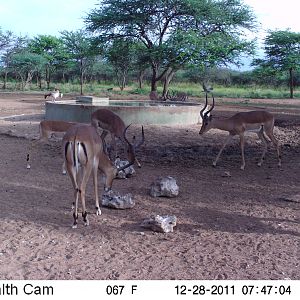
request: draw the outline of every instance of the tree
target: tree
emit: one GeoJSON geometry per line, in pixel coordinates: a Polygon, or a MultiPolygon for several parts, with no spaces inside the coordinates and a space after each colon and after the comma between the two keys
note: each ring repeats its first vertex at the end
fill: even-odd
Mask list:
{"type": "Polygon", "coordinates": [[[152,70],[151,91],[157,91],[157,82],[164,79],[166,85],[177,70],[197,57],[201,60],[204,53],[206,62],[220,59],[224,61],[235,56],[251,45],[240,38],[243,29],[252,29],[254,25],[254,16],[249,7],[243,4],[241,0],[126,0],[103,0],[97,9],[92,10],[86,18],[87,30],[97,34],[98,41],[108,43],[112,40],[122,38],[131,38],[144,44],[143,55],[147,56],[152,70]],[[210,50],[213,45],[217,46],[212,57],[210,50]],[[223,44],[227,45],[226,50],[220,51],[223,44]],[[234,47],[230,46],[233,40],[234,47]],[[219,40],[220,44],[216,44],[219,40]]]}
{"type": "Polygon", "coordinates": [[[107,63],[107,59],[101,56],[97,56],[89,72],[90,76],[89,78],[91,81],[96,80],[100,85],[101,81],[109,82],[111,82],[113,81],[115,76],[113,67],[109,64],[107,63]]]}
{"type": "Polygon", "coordinates": [[[275,73],[282,72],[288,72],[289,76],[290,98],[293,98],[294,78],[294,71],[300,68],[300,33],[297,33],[287,30],[285,31],[270,31],[265,39],[265,46],[264,48],[266,57],[263,59],[258,59],[254,60],[253,65],[259,66],[265,70],[271,72],[275,73]]]}
{"type": "Polygon", "coordinates": [[[0,51],[3,51],[6,47],[10,45],[12,38],[12,32],[10,31],[3,32],[0,26],[0,51]]]}
{"type": "Polygon", "coordinates": [[[88,66],[92,64],[90,59],[97,54],[101,53],[100,52],[99,48],[95,47],[92,42],[91,38],[88,37],[86,32],[82,30],[75,31],[77,32],[71,31],[64,31],[61,33],[63,42],[67,52],[72,60],[73,58],[79,64],[80,76],[81,95],[83,94],[83,90],[84,76],[88,66]]]}
{"type": "Polygon", "coordinates": [[[1,65],[1,72],[3,75],[4,78],[3,87],[1,88],[6,89],[7,76],[8,70],[7,71],[8,59],[8,54],[10,51],[11,50],[14,38],[14,37],[10,31],[4,32],[3,32],[0,27],[0,46],[1,62],[0,67],[1,65]]]}
{"type": "MultiPolygon", "coordinates": [[[[51,78],[51,74],[59,64],[62,59],[63,55],[64,57],[63,50],[62,41],[55,36],[47,35],[39,35],[32,40],[29,44],[29,51],[43,56],[47,61],[45,68],[45,77],[47,85],[47,89],[50,89],[51,78]]],[[[41,78],[40,74],[37,74],[40,87],[41,89],[41,78]]]]}
{"type": "Polygon", "coordinates": [[[14,71],[11,67],[11,63],[13,55],[22,51],[24,51],[28,45],[29,40],[28,37],[18,36],[14,36],[11,32],[7,32],[9,33],[5,36],[5,46],[3,43],[2,46],[3,46],[1,50],[1,59],[2,71],[4,78],[3,87],[1,88],[6,89],[7,81],[7,79],[9,71],[14,71]]]}
{"type": "Polygon", "coordinates": [[[24,90],[24,89],[28,83],[30,83],[32,79],[35,72],[39,72],[44,67],[47,62],[45,58],[41,55],[24,51],[20,52],[12,55],[11,60],[10,68],[11,68],[17,73],[21,80],[21,89],[24,90]]]}
{"type": "Polygon", "coordinates": [[[134,56],[133,67],[138,73],[138,80],[139,88],[142,89],[143,85],[143,79],[145,74],[147,70],[150,66],[149,63],[149,57],[146,52],[145,54],[144,51],[144,47],[142,43],[140,42],[138,42],[134,44],[134,56]]]}
{"type": "Polygon", "coordinates": [[[106,53],[108,60],[112,65],[114,67],[120,89],[122,90],[124,89],[126,85],[126,81],[128,73],[133,64],[134,54],[134,49],[135,51],[134,45],[130,40],[118,39],[113,41],[113,42],[106,53]],[[122,53],[122,55],[119,54],[122,53]]]}

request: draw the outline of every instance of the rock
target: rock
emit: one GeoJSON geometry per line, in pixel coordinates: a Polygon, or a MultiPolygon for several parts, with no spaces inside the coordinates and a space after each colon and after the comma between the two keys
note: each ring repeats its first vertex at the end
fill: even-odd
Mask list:
{"type": "Polygon", "coordinates": [[[179,188],[174,178],[170,176],[166,176],[168,177],[159,177],[151,184],[150,189],[150,195],[153,197],[176,197],[179,193],[179,188]]]}
{"type": "MultiPolygon", "coordinates": [[[[132,165],[127,168],[119,172],[118,173],[116,177],[117,178],[121,179],[125,179],[132,176],[134,173],[135,175],[135,170],[133,166],[132,165]]],[[[128,164],[128,161],[124,161],[119,158],[117,158],[114,163],[116,167],[122,167],[127,164],[128,164]]]]}
{"type": "Polygon", "coordinates": [[[134,207],[135,203],[131,194],[127,194],[123,196],[122,196],[117,192],[111,190],[108,192],[103,194],[102,199],[102,205],[108,207],[118,209],[126,209],[134,207]]]}
{"type": "Polygon", "coordinates": [[[169,215],[164,216],[156,215],[157,216],[152,216],[148,219],[143,220],[142,224],[141,222],[141,227],[150,229],[156,232],[162,232],[164,233],[173,232],[173,227],[176,226],[177,219],[176,216],[167,216],[169,215]]]}

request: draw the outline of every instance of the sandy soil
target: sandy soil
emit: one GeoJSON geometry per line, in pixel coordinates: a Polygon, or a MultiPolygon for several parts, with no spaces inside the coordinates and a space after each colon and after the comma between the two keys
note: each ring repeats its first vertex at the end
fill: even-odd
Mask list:
{"type": "MultiPolygon", "coordinates": [[[[30,170],[26,169],[26,154],[31,140],[38,137],[38,124],[44,113],[44,101],[41,94],[1,94],[0,96],[0,206],[0,279],[300,279],[300,189],[299,185],[300,169],[300,101],[296,100],[285,108],[275,108],[279,101],[268,100],[268,108],[276,114],[275,136],[280,140],[283,154],[283,167],[278,170],[275,149],[270,147],[264,166],[259,168],[256,164],[262,150],[255,135],[247,136],[245,172],[239,169],[241,160],[237,138],[226,148],[216,169],[212,167],[212,162],[226,136],[222,131],[213,130],[203,136],[198,136],[199,126],[145,126],[146,141],[137,155],[144,166],[137,170],[136,176],[126,180],[115,180],[113,188],[122,193],[132,192],[137,206],[128,210],[117,210],[102,208],[102,216],[95,216],[91,181],[88,187],[87,198],[90,226],[84,227],[81,218],[77,229],[71,229],[72,218],[70,208],[74,197],[69,177],[61,175],[61,144],[58,136],[49,143],[37,147],[30,170]],[[179,221],[173,233],[163,234],[145,230],[139,224],[152,214],[175,214],[179,221]],[[149,194],[150,184],[159,176],[175,176],[181,192],[177,198],[152,198],[149,194]]],[[[253,105],[261,101],[251,102],[241,107],[218,105],[215,110],[216,117],[232,115],[236,111],[253,109],[253,105]]],[[[139,128],[134,127],[132,131],[138,134],[139,128]]],[[[104,189],[101,182],[99,190],[104,189]]]]}

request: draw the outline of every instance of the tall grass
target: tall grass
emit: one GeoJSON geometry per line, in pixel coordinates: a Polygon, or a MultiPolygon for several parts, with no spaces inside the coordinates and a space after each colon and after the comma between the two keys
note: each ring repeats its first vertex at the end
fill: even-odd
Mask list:
{"type": "MultiPolygon", "coordinates": [[[[290,97],[289,88],[280,87],[274,88],[259,86],[230,86],[230,87],[215,85],[213,91],[215,96],[221,98],[271,99],[285,99],[290,97]]],[[[139,96],[144,97],[148,97],[150,90],[150,84],[145,84],[142,89],[138,88],[138,85],[133,83],[127,86],[122,92],[118,86],[117,86],[112,83],[105,83],[101,84],[93,83],[86,83],[83,88],[84,94],[88,95],[103,96],[111,96],[115,95],[124,96],[128,96],[133,95],[135,98],[139,96]]],[[[184,92],[190,97],[199,98],[203,98],[202,84],[178,82],[170,84],[170,89],[174,92],[184,92]]],[[[51,88],[57,87],[65,94],[80,94],[80,85],[77,83],[52,83],[51,88]]],[[[19,85],[15,82],[8,82],[6,91],[19,91],[19,85]]],[[[26,87],[26,91],[44,92],[46,89],[41,90],[33,82],[30,86],[26,87]]],[[[300,99],[300,90],[294,90],[294,98],[300,99]]],[[[162,93],[162,86],[158,86],[158,93],[162,93]]]]}
{"type": "MultiPolygon", "coordinates": [[[[289,98],[290,96],[289,88],[277,87],[279,88],[274,88],[258,86],[230,86],[232,87],[218,86],[214,86],[213,94],[218,97],[229,98],[238,98],[261,99],[282,99],[289,98]]],[[[201,95],[202,87],[200,84],[187,83],[177,83],[170,87],[173,91],[184,92],[193,97],[198,97],[201,95]]],[[[300,98],[300,91],[298,90],[294,91],[294,98],[300,98]]]]}

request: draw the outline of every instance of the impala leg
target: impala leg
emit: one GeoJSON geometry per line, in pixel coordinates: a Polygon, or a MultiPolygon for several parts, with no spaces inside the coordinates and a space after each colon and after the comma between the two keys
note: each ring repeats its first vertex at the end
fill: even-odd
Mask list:
{"type": "Polygon", "coordinates": [[[78,202],[80,191],[78,188],[76,188],[75,193],[75,202],[72,204],[74,205],[73,216],[74,221],[72,227],[73,229],[77,228],[78,220],[78,202]]]}
{"type": "Polygon", "coordinates": [[[30,161],[32,154],[34,145],[38,142],[36,141],[34,141],[30,143],[27,154],[26,158],[27,164],[26,163],[26,168],[29,169],[31,168],[30,161]]]}
{"type": "Polygon", "coordinates": [[[268,131],[267,133],[266,131],[267,136],[269,137],[276,148],[278,160],[278,167],[281,167],[281,156],[280,147],[278,142],[274,136],[273,132],[272,131],[268,131]]]}
{"type": "Polygon", "coordinates": [[[98,167],[93,166],[93,181],[94,187],[95,201],[96,213],[97,215],[101,215],[101,212],[99,204],[98,189],[98,182],[97,184],[98,178],[98,167]]]}
{"type": "Polygon", "coordinates": [[[216,158],[213,163],[213,166],[216,167],[218,161],[221,155],[221,154],[228,143],[232,138],[232,135],[230,134],[225,141],[218,154],[216,158]]]}
{"type": "Polygon", "coordinates": [[[48,136],[46,137],[40,137],[39,139],[35,140],[30,143],[26,159],[27,163],[26,168],[29,169],[31,168],[30,161],[33,154],[33,152],[35,157],[37,153],[37,146],[38,146],[44,142],[47,142],[48,140],[48,136]]]}
{"type": "Polygon", "coordinates": [[[30,153],[28,152],[26,157],[27,165],[26,163],[26,168],[29,169],[31,168],[30,163],[30,153]]]}
{"type": "Polygon", "coordinates": [[[66,167],[65,162],[63,162],[62,167],[62,174],[65,175],[66,175],[67,171],[66,172],[66,167]]]}
{"type": "Polygon", "coordinates": [[[80,188],[80,194],[82,205],[82,215],[85,226],[88,226],[89,224],[88,218],[87,217],[87,213],[85,199],[85,194],[87,183],[91,173],[92,169],[92,165],[88,164],[87,165],[85,171],[82,177],[80,188]]]}
{"type": "Polygon", "coordinates": [[[111,190],[112,184],[114,179],[117,174],[117,172],[115,168],[113,167],[107,168],[105,169],[100,167],[101,171],[103,172],[105,176],[104,191],[107,192],[111,190]]]}
{"type": "Polygon", "coordinates": [[[74,201],[72,204],[73,217],[74,221],[72,227],[73,228],[77,228],[78,220],[78,201],[80,192],[81,192],[76,182],[76,172],[75,168],[71,163],[67,163],[66,165],[68,173],[69,173],[74,190],[75,203],[74,201]]]}
{"type": "Polygon", "coordinates": [[[244,134],[240,134],[240,144],[241,152],[242,160],[242,164],[240,168],[242,170],[244,170],[245,166],[245,162],[244,149],[244,143],[245,141],[244,134]]]}
{"type": "Polygon", "coordinates": [[[258,166],[261,166],[264,160],[266,152],[267,152],[268,144],[268,143],[264,135],[264,133],[262,129],[257,133],[257,134],[259,138],[262,142],[264,146],[264,147],[259,163],[258,161],[258,166]]]}

